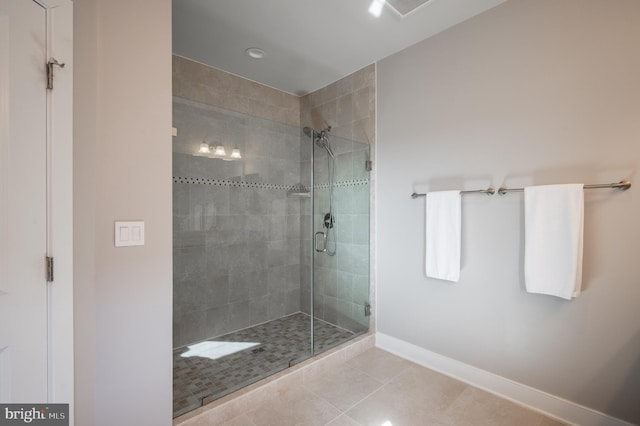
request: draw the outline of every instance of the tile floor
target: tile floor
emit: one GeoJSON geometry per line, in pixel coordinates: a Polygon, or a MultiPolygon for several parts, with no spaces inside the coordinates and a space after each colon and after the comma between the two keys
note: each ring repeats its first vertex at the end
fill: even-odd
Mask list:
{"type": "MultiPolygon", "coordinates": [[[[310,357],[310,317],[302,312],[291,315],[212,339],[196,345],[175,349],[173,355],[173,416],[177,417],[201,406],[203,398],[208,402],[222,397],[241,388],[289,367],[290,360],[297,363],[310,357]],[[255,343],[255,345],[243,350],[215,359],[215,355],[225,349],[202,349],[202,353],[208,352],[211,358],[195,353],[198,346],[203,348],[203,343],[214,342],[219,343],[255,343]],[[193,355],[185,357],[187,353],[193,355]]],[[[314,324],[315,353],[320,353],[353,338],[356,334],[317,319],[314,324]]]]}
{"type": "Polygon", "coordinates": [[[329,372],[316,370],[304,374],[304,379],[295,385],[277,391],[246,412],[221,424],[225,426],[313,425],[344,426],[370,425],[374,426],[451,425],[497,426],[502,425],[550,426],[564,424],[531,410],[405,360],[374,347],[329,372]]]}

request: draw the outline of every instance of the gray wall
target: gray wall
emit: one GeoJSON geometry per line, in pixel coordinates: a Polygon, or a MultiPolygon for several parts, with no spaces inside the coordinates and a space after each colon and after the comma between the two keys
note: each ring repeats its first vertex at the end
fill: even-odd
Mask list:
{"type": "Polygon", "coordinates": [[[121,0],[75,0],[74,27],[74,241],[75,400],[77,425],[170,425],[172,400],[171,313],[171,144],[171,1],[143,0],[132,2],[121,0]],[[145,220],[146,230],[144,247],[114,248],[114,220],[145,220]]]}
{"type": "Polygon", "coordinates": [[[586,192],[583,293],[573,301],[526,293],[523,286],[523,215],[522,194],[489,197],[472,194],[463,198],[463,233],[462,272],[460,281],[453,284],[424,277],[424,201],[408,198],[412,190],[478,189],[491,184],[512,186],[577,182],[593,183],[614,182],[627,178],[637,182],[640,165],[640,1],[632,0],[513,0],[379,62],[378,68],[378,311],[378,331],[627,421],[639,423],[640,355],[640,284],[638,261],[640,250],[640,181],[627,192],[604,190],[586,192]]]}

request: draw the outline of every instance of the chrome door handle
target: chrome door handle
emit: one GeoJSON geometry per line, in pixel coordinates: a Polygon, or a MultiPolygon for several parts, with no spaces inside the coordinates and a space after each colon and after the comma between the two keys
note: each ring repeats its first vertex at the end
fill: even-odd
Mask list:
{"type": "Polygon", "coordinates": [[[324,232],[320,231],[315,233],[314,241],[315,251],[320,253],[325,252],[327,251],[326,246],[327,235],[324,232]],[[322,237],[322,248],[319,248],[318,239],[319,236],[322,237]]]}

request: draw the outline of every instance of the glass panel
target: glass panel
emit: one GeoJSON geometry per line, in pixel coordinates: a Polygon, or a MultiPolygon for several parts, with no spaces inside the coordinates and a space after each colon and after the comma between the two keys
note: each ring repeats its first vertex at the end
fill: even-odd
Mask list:
{"type": "Polygon", "coordinates": [[[369,145],[336,137],[327,132],[314,132],[313,230],[314,236],[313,268],[314,302],[314,352],[319,353],[367,331],[369,326],[369,321],[364,308],[369,302],[369,173],[364,166],[369,158],[369,145]]]}
{"type": "Polygon", "coordinates": [[[174,97],[173,120],[178,133],[173,142],[174,296],[174,416],[178,416],[288,367],[311,356],[310,288],[311,284],[310,213],[311,199],[309,195],[311,148],[308,140],[301,138],[299,128],[174,97]]]}

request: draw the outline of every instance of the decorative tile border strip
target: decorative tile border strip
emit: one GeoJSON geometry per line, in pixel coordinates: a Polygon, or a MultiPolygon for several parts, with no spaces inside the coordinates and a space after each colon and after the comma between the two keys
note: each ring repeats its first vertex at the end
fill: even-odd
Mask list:
{"type": "MultiPolygon", "coordinates": [[[[235,187],[240,188],[263,189],[294,191],[305,191],[309,189],[303,185],[286,185],[257,182],[214,179],[173,176],[173,183],[180,183],[215,186],[220,187],[235,187]]],[[[352,180],[338,182],[334,183],[334,187],[342,187],[368,185],[370,180],[364,179],[352,180]]],[[[330,187],[328,183],[315,185],[314,188],[319,189],[325,189],[330,187]]]]}
{"type": "MultiPolygon", "coordinates": [[[[334,183],[334,187],[344,187],[355,186],[368,185],[370,180],[366,179],[360,179],[358,180],[351,180],[338,182],[334,183]]],[[[324,184],[319,184],[314,186],[315,189],[324,189],[329,188],[329,184],[327,183],[322,183],[324,184]]]]}
{"type": "Polygon", "coordinates": [[[173,183],[179,183],[194,184],[215,186],[222,187],[232,187],[243,188],[262,189],[291,190],[306,190],[307,188],[302,185],[285,185],[255,182],[245,181],[227,180],[200,178],[180,177],[173,176],[173,183]]]}

